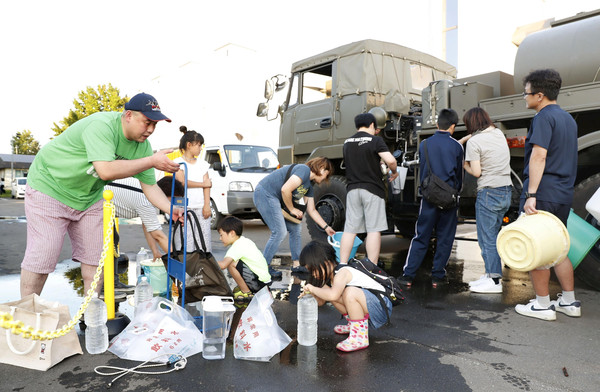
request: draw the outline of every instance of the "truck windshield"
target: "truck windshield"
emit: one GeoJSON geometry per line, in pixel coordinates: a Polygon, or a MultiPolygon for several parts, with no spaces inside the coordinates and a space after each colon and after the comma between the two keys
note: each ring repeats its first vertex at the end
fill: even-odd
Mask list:
{"type": "Polygon", "coordinates": [[[236,171],[263,172],[269,172],[275,170],[279,163],[276,154],[271,148],[263,146],[243,145],[225,145],[224,149],[229,166],[231,170],[236,171]]]}

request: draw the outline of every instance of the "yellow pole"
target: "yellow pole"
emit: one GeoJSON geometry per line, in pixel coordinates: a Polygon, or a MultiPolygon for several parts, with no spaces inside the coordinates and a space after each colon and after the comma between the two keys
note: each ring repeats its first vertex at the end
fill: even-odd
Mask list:
{"type": "MultiPolygon", "coordinates": [[[[115,315],[114,286],[114,236],[110,236],[108,243],[108,248],[105,253],[104,266],[104,300],[107,306],[107,316],[109,320],[114,319],[115,315]]],[[[104,190],[103,195],[105,201],[103,205],[103,232],[105,236],[111,224],[113,226],[112,215],[113,205],[112,201],[113,197],[113,192],[109,190],[104,190]]]]}

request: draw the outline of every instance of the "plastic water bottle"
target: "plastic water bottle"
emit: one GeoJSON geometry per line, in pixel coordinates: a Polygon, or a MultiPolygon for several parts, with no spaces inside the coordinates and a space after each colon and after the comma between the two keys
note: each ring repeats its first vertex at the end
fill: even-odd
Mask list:
{"type": "Polygon", "coordinates": [[[99,354],[104,353],[107,349],[109,344],[107,323],[107,308],[105,303],[98,298],[98,294],[95,292],[85,312],[85,322],[86,326],[85,335],[85,343],[86,349],[89,354],[99,354]]]}
{"type": "Polygon", "coordinates": [[[316,344],[317,340],[318,305],[316,300],[311,294],[306,294],[298,300],[297,309],[298,324],[297,335],[297,340],[300,345],[309,346],[316,344]]]}
{"type": "Polygon", "coordinates": [[[147,259],[148,259],[148,254],[145,248],[141,247],[140,251],[137,253],[136,258],[136,280],[141,274],[141,262],[147,259]]]}
{"type": "Polygon", "coordinates": [[[134,296],[135,309],[134,316],[137,316],[144,302],[152,300],[153,296],[153,289],[148,280],[148,276],[141,276],[137,285],[135,289],[134,296]]]}

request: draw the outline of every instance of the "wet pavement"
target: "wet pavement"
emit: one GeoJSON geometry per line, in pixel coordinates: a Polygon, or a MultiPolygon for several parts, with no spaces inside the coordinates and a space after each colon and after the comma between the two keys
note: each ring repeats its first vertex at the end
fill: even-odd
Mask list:
{"type": "MultiPolygon", "coordinates": [[[[190,357],[184,370],[163,375],[128,375],[116,381],[111,389],[122,391],[180,391],[203,390],[226,391],[374,391],[596,391],[600,382],[599,348],[600,294],[577,284],[577,298],[582,301],[583,318],[575,319],[559,314],[553,323],[519,316],[514,311],[514,304],[527,302],[534,294],[527,274],[505,269],[503,281],[504,294],[469,294],[467,282],[478,278],[483,272],[483,264],[475,238],[475,226],[462,225],[448,267],[449,285],[439,289],[432,289],[430,279],[431,255],[427,256],[411,289],[405,291],[406,301],[393,309],[390,326],[370,331],[370,348],[354,353],[339,353],[334,344],[343,339],[331,331],[334,325],[341,322],[339,314],[329,305],[319,309],[318,344],[309,348],[296,344],[296,309],[294,297],[299,281],[292,278],[289,269],[289,248],[284,240],[281,251],[283,279],[273,285],[272,291],[276,299],[273,306],[279,324],[294,341],[268,363],[235,360],[231,343],[227,347],[225,360],[205,361],[200,354],[190,357]]],[[[120,359],[109,352],[98,355],[78,355],[67,359],[45,372],[41,372],[0,364],[0,391],[103,391],[112,377],[96,375],[93,368],[102,365],[132,367],[139,363],[120,359]]],[[[19,265],[24,251],[26,223],[21,218],[22,200],[0,200],[0,215],[18,218],[0,220],[0,236],[3,250],[0,256],[0,302],[19,299],[19,265]]],[[[73,315],[80,306],[78,265],[69,259],[70,246],[67,240],[56,272],[50,275],[42,296],[68,305],[73,315]]],[[[388,271],[399,276],[407,251],[409,240],[388,236],[383,238],[382,257],[388,271]]],[[[145,242],[140,226],[133,224],[121,224],[121,251],[132,258],[145,242]]],[[[245,235],[264,248],[269,230],[258,221],[245,221],[245,235]]],[[[213,235],[213,251],[218,259],[226,253],[217,236],[213,235]]],[[[126,301],[119,306],[119,312],[132,316],[133,308],[126,301]]],[[[554,281],[551,287],[552,297],[561,289],[554,281]]],[[[305,227],[302,241],[309,241],[305,227]]],[[[83,335],[78,331],[83,348],[83,335]]],[[[238,310],[235,317],[240,317],[242,310],[238,310]]]]}

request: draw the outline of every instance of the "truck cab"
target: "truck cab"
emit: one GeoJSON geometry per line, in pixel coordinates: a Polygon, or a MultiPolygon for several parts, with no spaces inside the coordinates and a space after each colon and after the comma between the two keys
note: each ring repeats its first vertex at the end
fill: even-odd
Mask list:
{"type": "Polygon", "coordinates": [[[203,150],[199,158],[205,160],[210,166],[208,173],[212,182],[211,195],[211,211],[212,215],[211,228],[215,229],[222,218],[227,215],[232,215],[242,219],[248,219],[261,218],[253,202],[254,191],[260,181],[269,174],[278,168],[279,163],[275,152],[269,147],[265,146],[241,144],[207,145],[203,150]]]}

